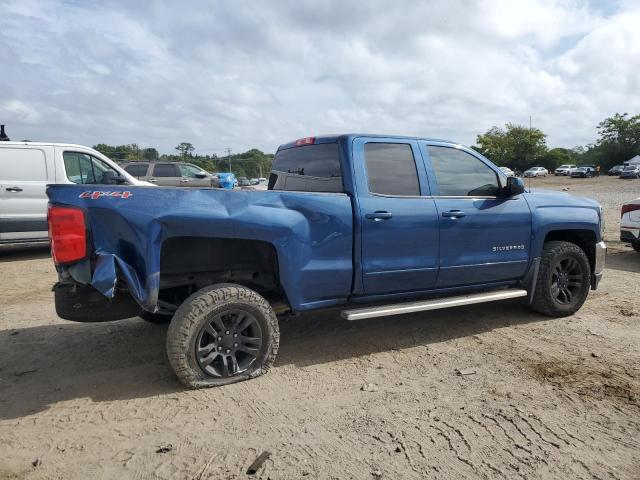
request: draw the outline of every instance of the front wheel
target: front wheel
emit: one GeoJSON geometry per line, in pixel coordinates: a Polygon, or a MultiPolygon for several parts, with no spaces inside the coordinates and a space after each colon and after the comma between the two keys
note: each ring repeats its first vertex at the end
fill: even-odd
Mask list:
{"type": "Polygon", "coordinates": [[[270,304],[258,293],[248,288],[233,284],[217,284],[200,290],[193,294],[178,308],[170,324],[167,334],[167,351],[170,364],[181,383],[190,388],[200,388],[224,385],[258,376],[266,372],[276,359],[279,343],[279,330],[277,318],[270,304]]]}
{"type": "Polygon", "coordinates": [[[572,315],[582,306],[586,299],[590,288],[590,281],[591,273],[589,261],[584,251],[577,245],[569,242],[559,241],[548,241],[544,245],[534,296],[531,306],[532,310],[554,317],[561,317],[572,315]]]}

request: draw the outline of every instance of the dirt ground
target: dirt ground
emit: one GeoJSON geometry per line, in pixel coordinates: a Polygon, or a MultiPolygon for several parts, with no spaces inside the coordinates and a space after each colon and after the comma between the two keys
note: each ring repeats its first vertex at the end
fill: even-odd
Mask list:
{"type": "Polygon", "coordinates": [[[50,290],[57,276],[46,249],[0,253],[0,438],[0,479],[186,478],[193,479],[324,479],[477,478],[640,479],[640,255],[617,241],[620,203],[640,196],[640,181],[611,178],[587,179],[550,178],[533,180],[531,184],[594,197],[604,205],[607,215],[608,265],[600,290],[591,293],[582,310],[568,319],[551,319],[531,312],[515,301],[356,322],[341,321],[336,310],[282,321],[280,353],[275,367],[265,376],[228,387],[187,392],[176,381],[163,352],[166,328],[135,319],[102,324],[76,324],[56,318],[50,290]],[[244,473],[255,458],[265,450],[272,454],[253,477],[244,473]]]}

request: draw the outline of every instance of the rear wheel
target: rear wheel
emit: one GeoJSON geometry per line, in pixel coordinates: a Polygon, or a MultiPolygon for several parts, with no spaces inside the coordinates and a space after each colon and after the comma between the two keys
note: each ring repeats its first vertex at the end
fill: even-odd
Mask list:
{"type": "Polygon", "coordinates": [[[269,303],[255,291],[242,286],[231,284],[218,284],[200,290],[189,297],[178,309],[170,324],[167,334],[167,351],[170,363],[180,381],[187,387],[200,388],[224,385],[258,376],[266,372],[275,360],[279,344],[279,331],[277,318],[269,303]]]}
{"type": "Polygon", "coordinates": [[[639,240],[632,243],[632,246],[636,252],[640,253],[640,240],[639,240]]]}
{"type": "Polygon", "coordinates": [[[531,306],[532,310],[554,317],[561,317],[573,314],[580,308],[586,299],[590,288],[590,265],[585,253],[580,247],[573,243],[561,241],[548,241],[544,245],[534,296],[531,306]]]}

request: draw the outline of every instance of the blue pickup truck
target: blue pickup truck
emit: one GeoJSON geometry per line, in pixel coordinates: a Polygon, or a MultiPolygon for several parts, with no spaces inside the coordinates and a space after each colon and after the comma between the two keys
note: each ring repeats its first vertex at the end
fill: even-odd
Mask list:
{"type": "Polygon", "coordinates": [[[522,180],[508,176],[476,151],[448,141],[406,137],[348,134],[305,138],[280,146],[274,160],[267,191],[228,191],[216,189],[161,188],[130,186],[49,185],[49,224],[53,258],[60,278],[54,289],[57,314],[67,320],[95,322],[140,316],[150,322],[168,322],[167,349],[169,361],[182,384],[194,388],[221,385],[261,375],[273,364],[279,347],[279,315],[337,307],[348,321],[521,297],[535,311],[557,318],[575,313],[602,277],[606,252],[602,211],[597,202],[560,192],[540,190],[526,191],[522,180]]]}

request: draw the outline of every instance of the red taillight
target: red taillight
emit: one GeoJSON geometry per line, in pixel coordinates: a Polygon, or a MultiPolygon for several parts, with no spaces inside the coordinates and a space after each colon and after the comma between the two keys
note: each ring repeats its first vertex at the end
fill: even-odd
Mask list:
{"type": "Polygon", "coordinates": [[[49,237],[51,244],[51,251],[55,265],[64,264],[80,260],[86,257],[87,253],[86,224],[83,211],[77,208],[56,206],[49,205],[48,210],[48,223],[49,237]]]}
{"type": "Polygon", "coordinates": [[[303,138],[296,140],[296,146],[298,146],[311,145],[315,143],[315,137],[307,137],[303,138]]]}
{"type": "Polygon", "coordinates": [[[621,218],[626,213],[637,210],[640,210],[640,204],[626,204],[622,206],[621,211],[621,218]]]}

